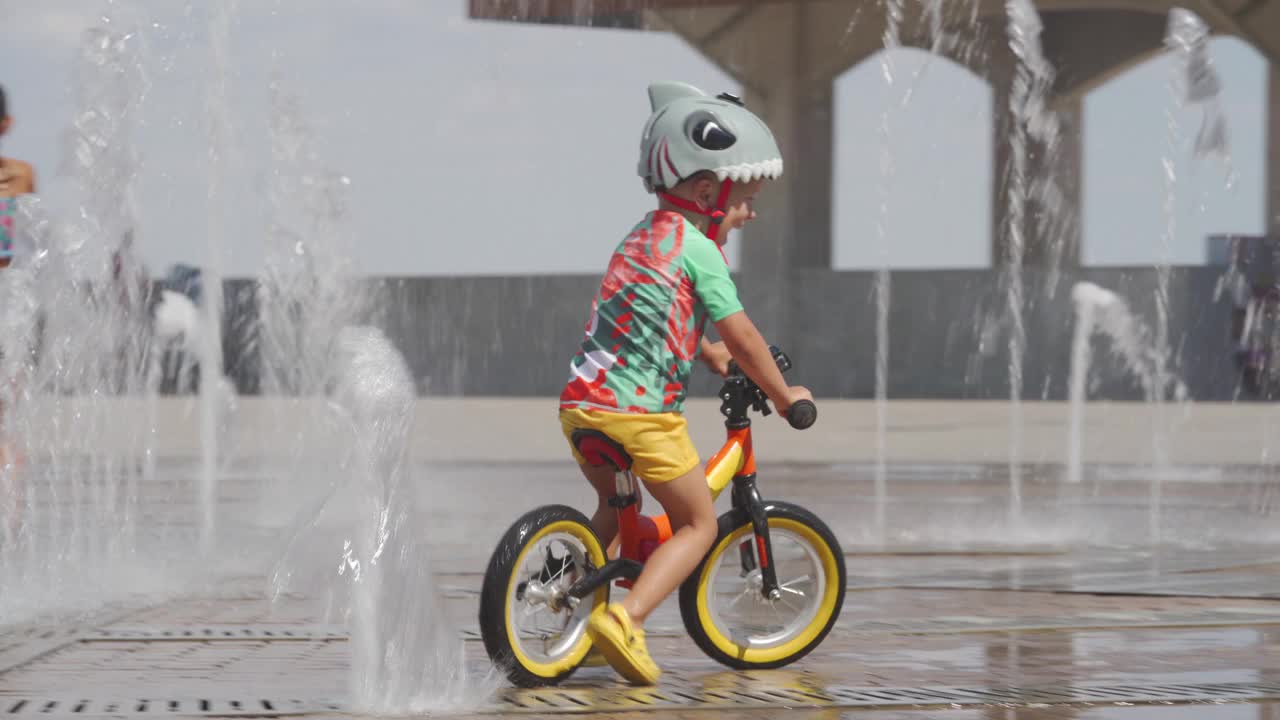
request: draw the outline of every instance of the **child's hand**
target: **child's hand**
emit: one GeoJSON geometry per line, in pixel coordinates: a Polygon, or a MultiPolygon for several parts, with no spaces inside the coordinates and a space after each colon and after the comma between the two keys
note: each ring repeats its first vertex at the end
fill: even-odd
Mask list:
{"type": "Polygon", "coordinates": [[[802,386],[789,386],[787,389],[785,399],[775,399],[774,403],[778,411],[781,415],[785,415],[795,403],[801,400],[807,400],[813,403],[813,397],[810,391],[806,388],[802,386]]]}
{"type": "Polygon", "coordinates": [[[710,343],[704,340],[701,350],[701,359],[708,368],[722,377],[726,377],[728,373],[728,367],[732,357],[724,342],[710,343]]]}

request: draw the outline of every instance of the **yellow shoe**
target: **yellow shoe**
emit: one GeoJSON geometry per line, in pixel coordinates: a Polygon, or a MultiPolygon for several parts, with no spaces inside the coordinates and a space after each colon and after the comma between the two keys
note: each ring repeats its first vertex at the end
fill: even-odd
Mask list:
{"type": "Polygon", "coordinates": [[[655,685],[662,672],[649,655],[646,648],[643,630],[635,629],[627,612],[619,603],[611,603],[594,611],[589,620],[587,631],[593,643],[613,669],[630,682],[639,685],[655,685]]]}

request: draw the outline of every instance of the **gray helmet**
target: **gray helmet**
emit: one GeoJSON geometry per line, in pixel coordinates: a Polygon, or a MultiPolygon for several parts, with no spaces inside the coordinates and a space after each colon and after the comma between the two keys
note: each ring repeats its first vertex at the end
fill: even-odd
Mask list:
{"type": "Polygon", "coordinates": [[[691,85],[677,82],[658,82],[648,87],[652,113],[643,130],[638,171],[649,193],[671,187],[701,171],[713,171],[721,181],[743,182],[763,178],[775,179],[782,175],[783,161],[773,134],[763,121],[747,109],[739,99],[729,94],[711,97],[691,85]]]}

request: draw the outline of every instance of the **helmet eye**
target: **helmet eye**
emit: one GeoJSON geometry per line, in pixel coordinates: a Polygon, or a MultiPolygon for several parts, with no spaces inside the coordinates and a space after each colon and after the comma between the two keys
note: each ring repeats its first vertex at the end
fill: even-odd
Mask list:
{"type": "Polygon", "coordinates": [[[707,112],[699,112],[692,115],[687,122],[689,136],[697,146],[708,150],[719,151],[727,149],[736,142],[736,136],[722,125],[713,115],[707,112]]]}

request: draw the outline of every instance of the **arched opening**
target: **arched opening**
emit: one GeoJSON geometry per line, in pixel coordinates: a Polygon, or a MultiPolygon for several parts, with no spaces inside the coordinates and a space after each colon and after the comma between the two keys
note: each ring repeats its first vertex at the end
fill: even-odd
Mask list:
{"type": "Polygon", "coordinates": [[[987,82],[956,62],[923,50],[903,48],[888,53],[894,72],[894,84],[886,83],[881,66],[885,51],[878,52],[847,71],[835,83],[835,147],[833,201],[833,265],[835,269],[908,268],[968,268],[988,266],[991,237],[991,90],[987,82]],[[887,175],[881,165],[885,148],[891,166],[887,175]],[[887,119],[887,133],[881,130],[887,119]]]}

